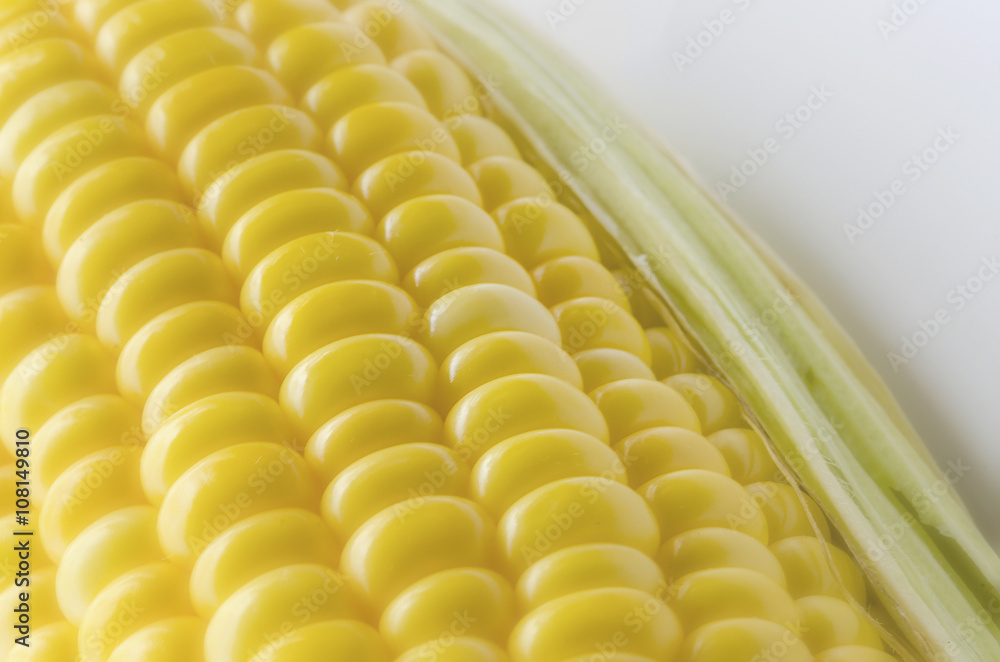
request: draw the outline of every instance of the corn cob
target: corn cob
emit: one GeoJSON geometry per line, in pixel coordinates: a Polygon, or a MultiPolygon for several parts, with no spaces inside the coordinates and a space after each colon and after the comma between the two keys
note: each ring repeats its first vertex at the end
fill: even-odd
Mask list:
{"type": "MultiPolygon", "coordinates": [[[[785,480],[726,385],[711,377],[671,327],[644,328],[631,313],[639,304],[604,265],[589,230],[497,124],[482,116],[484,103],[471,80],[398,5],[366,2],[342,12],[322,0],[250,0],[221,7],[197,0],[79,0],[51,18],[47,33],[0,60],[0,174],[13,185],[12,208],[23,224],[4,234],[3,249],[25,265],[4,276],[0,324],[9,374],[0,393],[0,435],[11,453],[18,428],[32,430],[41,539],[56,568],[38,570],[36,594],[52,607],[35,614],[35,659],[134,660],[590,660],[749,660],[778,651],[790,660],[892,660],[864,611],[869,590],[853,559],[833,545],[824,513],[785,480]]],[[[33,3],[8,2],[8,25],[39,10],[33,3]]]]}

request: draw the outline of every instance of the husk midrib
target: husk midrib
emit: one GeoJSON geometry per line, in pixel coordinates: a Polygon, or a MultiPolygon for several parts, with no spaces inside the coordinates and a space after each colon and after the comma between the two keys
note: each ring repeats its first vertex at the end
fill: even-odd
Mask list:
{"type": "MultiPolygon", "coordinates": [[[[678,264],[657,264],[656,283],[687,331],[715,357],[731,339],[747,343],[747,356],[721,372],[738,391],[783,456],[794,456],[811,433],[809,422],[826,422],[834,414],[845,427],[800,468],[798,479],[818,499],[863,562],[897,606],[902,625],[916,629],[913,643],[929,654],[943,651],[962,619],[975,618],[984,596],[992,596],[1000,582],[1000,563],[959,502],[951,495],[939,500],[933,519],[903,533],[896,554],[872,562],[859,543],[880,536],[877,524],[888,525],[905,510],[896,494],[911,495],[942,476],[927,460],[928,455],[875,373],[807,291],[796,284],[809,310],[796,305],[759,339],[746,338],[736,322],[772,298],[788,277],[756,249],[713,202],[679,168],[676,161],[652,149],[644,137],[626,134],[570,186],[631,257],[639,257],[640,247],[669,243],[678,254],[678,264]],[[946,556],[923,527],[936,528],[955,540],[946,556]],[[808,385],[800,378],[803,369],[814,375],[808,385]],[[981,587],[978,597],[969,588],[970,583],[981,587]]],[[[471,70],[489,71],[505,80],[498,96],[501,109],[549,163],[567,165],[563,157],[588,138],[586,127],[600,124],[605,102],[593,95],[577,98],[587,87],[543,50],[531,60],[535,45],[518,32],[498,33],[496,15],[462,0],[412,0],[471,70]],[[503,56],[491,50],[493,40],[505,40],[503,56]],[[566,113],[560,122],[551,111],[552,106],[566,113]]],[[[960,654],[952,659],[1000,659],[999,629],[990,621],[977,635],[956,641],[960,654]]]]}

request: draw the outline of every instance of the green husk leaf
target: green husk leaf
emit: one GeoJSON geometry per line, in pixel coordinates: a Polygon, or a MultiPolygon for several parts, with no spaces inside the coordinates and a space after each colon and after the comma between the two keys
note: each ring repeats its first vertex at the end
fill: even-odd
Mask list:
{"type": "Polygon", "coordinates": [[[475,74],[493,81],[499,89],[492,97],[500,113],[562,179],[664,299],[685,331],[711,356],[719,373],[733,386],[802,488],[819,502],[887,603],[886,607],[913,647],[929,660],[1000,660],[1000,560],[982,535],[875,372],[817,300],[757,240],[692,179],[674,157],[629,121],[630,127],[582,170],[574,164],[574,154],[600,134],[607,121],[623,114],[537,38],[482,0],[409,0],[452,55],[475,74]],[[781,296],[793,300],[762,325],[757,321],[781,296]]]}

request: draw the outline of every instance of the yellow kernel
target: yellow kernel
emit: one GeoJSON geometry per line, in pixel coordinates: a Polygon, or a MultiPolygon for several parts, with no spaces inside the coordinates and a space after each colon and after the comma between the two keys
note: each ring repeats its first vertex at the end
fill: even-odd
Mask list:
{"type": "Polygon", "coordinates": [[[398,270],[390,255],[380,244],[365,236],[343,232],[321,232],[303,236],[290,241],[271,253],[253,268],[243,285],[240,297],[241,308],[253,325],[254,330],[261,335],[276,316],[298,296],[326,284],[351,280],[369,280],[395,284],[399,278],[398,270]]]}
{"type": "Polygon", "coordinates": [[[314,352],[294,367],[281,386],[280,401],[295,427],[307,437],[336,416],[358,405],[384,399],[412,400],[421,403],[432,403],[437,367],[435,361],[423,347],[405,337],[381,334],[371,334],[343,339],[314,352]]]}
{"type": "Polygon", "coordinates": [[[491,283],[510,286],[535,298],[535,287],[526,270],[518,263],[501,252],[491,249],[474,246],[449,249],[427,258],[415,267],[403,278],[402,285],[422,307],[427,307],[440,298],[460,288],[472,285],[491,283]]]}
{"type": "Polygon", "coordinates": [[[492,218],[476,205],[466,199],[450,195],[434,195],[417,198],[404,203],[392,210],[379,224],[376,232],[403,272],[408,271],[424,260],[446,250],[462,247],[482,247],[503,252],[503,240],[492,218]]]}
{"type": "Polygon", "coordinates": [[[627,471],[630,485],[638,487],[659,476],[688,469],[702,469],[728,476],[729,470],[722,455],[703,437],[695,432],[681,427],[654,427],[640,431],[625,438],[614,447],[627,471]]]}
{"type": "Polygon", "coordinates": [[[398,4],[394,4],[385,0],[365,0],[354,5],[344,12],[344,19],[372,38],[389,60],[407,52],[420,49],[435,49],[434,42],[420,24],[418,19],[398,4]]]}
{"type": "Polygon", "coordinates": [[[721,621],[703,626],[688,635],[677,662],[755,662],[777,656],[784,662],[813,662],[813,656],[805,645],[788,625],[774,623],[763,619],[744,618],[721,621]]]}
{"type": "Polygon", "coordinates": [[[864,578],[851,557],[841,549],[810,536],[799,536],[782,539],[769,547],[782,565],[787,578],[790,593],[795,599],[815,595],[827,595],[833,597],[842,597],[845,591],[858,603],[865,604],[867,591],[864,578]]]}
{"type": "Polygon", "coordinates": [[[443,194],[453,195],[467,200],[480,207],[482,199],[474,181],[464,169],[452,159],[430,152],[416,151],[397,154],[386,158],[371,166],[358,177],[353,186],[353,194],[363,201],[371,211],[374,218],[381,219],[394,208],[410,200],[425,196],[443,194]]]}
{"type": "Polygon", "coordinates": [[[327,158],[303,149],[292,148],[268,152],[254,156],[231,168],[204,191],[199,200],[198,214],[213,246],[217,248],[222,245],[226,236],[243,215],[252,210],[260,203],[267,203],[271,197],[302,188],[346,189],[347,181],[342,171],[327,158]]]}
{"type": "Polygon", "coordinates": [[[367,280],[348,280],[323,285],[300,295],[274,317],[264,336],[263,353],[279,374],[286,374],[298,363],[313,352],[329,344],[348,337],[374,333],[408,336],[417,313],[417,305],[402,289],[383,282],[367,280]]]}
{"type": "Polygon", "coordinates": [[[234,446],[215,452],[199,462],[177,479],[167,492],[161,505],[158,518],[158,532],[164,552],[171,557],[171,561],[185,565],[192,564],[205,547],[229,527],[256,514],[283,508],[313,509],[318,500],[318,490],[305,461],[297,454],[278,444],[257,441],[234,446]]]}
{"type": "Polygon", "coordinates": [[[554,344],[558,344],[560,340],[559,329],[551,314],[540,303],[523,292],[508,286],[495,284],[481,284],[461,288],[443,297],[430,306],[426,312],[420,334],[424,345],[441,361],[463,344],[484,334],[503,331],[520,331],[537,335],[554,344]]]}
{"type": "Polygon", "coordinates": [[[497,518],[501,517],[514,503],[534,490],[564,478],[597,477],[624,483],[624,470],[617,458],[604,441],[579,431],[564,429],[551,429],[530,432],[512,437],[493,447],[482,456],[473,468],[470,488],[472,496],[497,518]]]}
{"type": "Polygon", "coordinates": [[[439,640],[443,632],[449,632],[459,614],[467,624],[462,631],[463,636],[474,637],[504,645],[515,620],[515,605],[513,589],[505,578],[493,571],[475,568],[460,568],[440,572],[424,579],[407,588],[387,607],[380,620],[380,630],[391,648],[404,651],[430,641],[439,640]]]}
{"type": "Polygon", "coordinates": [[[254,267],[270,253],[291,241],[315,233],[340,231],[369,235],[374,232],[374,224],[368,211],[353,197],[330,188],[307,188],[277,194],[248,211],[234,224],[226,236],[222,249],[222,256],[228,268],[241,280],[245,279],[254,267]]]}
{"type": "Polygon", "coordinates": [[[468,170],[475,181],[483,198],[483,206],[487,211],[492,211],[512,201],[542,199],[552,205],[554,195],[547,181],[538,171],[520,159],[502,156],[491,156],[480,160],[470,165],[468,170]]]}
{"type": "Polygon", "coordinates": [[[772,482],[751,483],[745,486],[766,517],[772,543],[787,537],[798,536],[816,536],[818,532],[820,538],[830,540],[830,532],[826,517],[812,498],[805,494],[799,495],[791,485],[772,482]]]}
{"type": "Polygon", "coordinates": [[[630,379],[643,379],[655,381],[651,368],[636,355],[623,350],[611,348],[597,348],[575,353],[573,358],[577,365],[583,378],[584,390],[589,393],[606,384],[616,381],[630,379]]]}
{"type": "Polygon", "coordinates": [[[406,103],[394,102],[381,102],[362,106],[352,110],[337,121],[330,134],[330,141],[335,159],[344,169],[348,177],[353,179],[364,170],[383,158],[400,153],[418,150],[437,153],[456,161],[460,159],[458,148],[450,134],[436,118],[426,111],[406,103]]]}
{"type": "Polygon", "coordinates": [[[613,444],[617,443],[626,437],[646,429],[667,426],[684,428],[700,434],[700,423],[693,409],[678,393],[658,382],[641,379],[626,379],[607,384],[596,389],[591,395],[607,422],[613,444]]]}
{"type": "Polygon", "coordinates": [[[292,565],[305,564],[320,564],[338,556],[340,549],[318,515],[308,510],[292,509],[279,509],[261,513],[234,524],[208,545],[198,558],[191,572],[190,588],[193,605],[200,615],[207,619],[235,592],[256,578],[273,570],[292,565]]]}
{"type": "Polygon", "coordinates": [[[352,536],[344,550],[341,564],[348,583],[379,613],[405,589],[418,581],[436,573],[457,568],[487,566],[493,553],[494,525],[485,511],[471,501],[449,496],[434,496],[408,501],[382,511],[369,520],[352,536]]]}
{"type": "Polygon", "coordinates": [[[497,378],[517,374],[546,374],[563,380],[579,389],[583,385],[579,370],[571,357],[557,345],[536,334],[519,331],[502,331],[478,336],[461,345],[442,362],[438,379],[440,403],[447,409],[471,391],[497,378]]]}
{"type": "Polygon", "coordinates": [[[392,60],[391,66],[409,79],[420,91],[434,116],[443,119],[458,115],[480,115],[482,111],[479,96],[467,73],[450,58],[434,50],[421,49],[408,52],[392,60]]]}
{"type": "Polygon", "coordinates": [[[362,608],[357,597],[348,587],[344,577],[324,565],[312,564],[299,564],[278,569],[257,577],[234,593],[221,606],[210,621],[204,639],[205,660],[248,660],[269,649],[275,638],[274,633],[287,629],[286,623],[300,620],[303,608],[309,612],[311,624],[352,621],[362,618],[362,608]]]}
{"type": "Polygon", "coordinates": [[[562,380],[545,375],[513,375],[494,380],[470,392],[452,408],[445,421],[445,438],[447,443],[458,450],[469,461],[477,460],[492,447],[507,439],[523,433],[556,428],[575,430],[589,434],[604,442],[608,440],[608,429],[600,410],[580,391],[562,380]]]}
{"type": "Polygon", "coordinates": [[[511,201],[493,212],[504,238],[507,253],[527,268],[532,269],[551,260],[567,256],[580,256],[599,261],[599,255],[594,241],[582,220],[569,209],[547,198],[524,198],[511,201]]]}
{"type": "Polygon", "coordinates": [[[787,586],[783,569],[774,554],[757,538],[730,528],[707,527],[688,530],[665,541],[657,556],[657,561],[668,581],[672,582],[690,573],[716,568],[743,568],[757,572],[783,588],[787,586]]]}
{"type": "Polygon", "coordinates": [[[388,102],[401,102],[426,110],[426,105],[419,91],[401,74],[387,67],[375,64],[361,64],[336,70],[323,76],[306,92],[303,103],[324,129],[328,129],[351,110],[371,103],[388,102]]]}
{"type": "Polygon", "coordinates": [[[702,422],[703,433],[709,435],[723,429],[740,427],[745,424],[742,414],[742,406],[731,390],[717,379],[708,375],[683,373],[666,378],[664,382],[683,396],[694,408],[702,422]]]}
{"type": "Polygon", "coordinates": [[[382,510],[398,505],[412,498],[425,498],[431,496],[464,496],[468,486],[469,470],[453,450],[437,444],[403,444],[377,451],[356,462],[340,473],[330,484],[323,495],[321,506],[323,517],[340,539],[346,540],[365,522],[382,510]]]}
{"type": "Polygon", "coordinates": [[[339,619],[308,624],[280,637],[278,641],[268,645],[265,649],[270,662],[296,662],[319,659],[332,653],[337,656],[331,659],[355,662],[390,662],[391,656],[379,632],[370,626],[358,620],[339,619]]]}
{"type": "Polygon", "coordinates": [[[733,428],[719,431],[707,436],[708,440],[723,454],[734,478],[743,484],[765,481],[781,480],[782,475],[772,458],[764,442],[756,432],[747,428],[733,428]]]}
{"type": "Polygon", "coordinates": [[[537,287],[539,300],[549,307],[582,297],[595,297],[612,301],[625,312],[630,313],[631,309],[628,299],[617,280],[602,264],[589,258],[580,256],[566,256],[549,261],[536,268],[532,274],[537,287]]]}
{"type": "Polygon", "coordinates": [[[571,547],[549,555],[532,565],[520,578],[517,585],[517,594],[523,610],[530,611],[556,599],[582,591],[603,588],[628,588],[643,591],[652,595],[658,594],[663,589],[663,577],[657,565],[647,556],[635,548],[616,544],[596,543],[571,547]]]}
{"type": "Polygon", "coordinates": [[[534,563],[550,554],[578,545],[594,543],[610,543],[633,547],[651,558],[659,547],[660,537],[653,514],[637,493],[611,478],[577,477],[561,479],[534,490],[517,501],[502,517],[498,526],[498,543],[502,562],[513,576],[518,576],[534,563]]]}
{"type": "Polygon", "coordinates": [[[629,660],[631,655],[652,660],[673,660],[681,645],[683,634],[676,617],[668,607],[649,594],[635,589],[614,588],[590,590],[555,600],[529,613],[515,628],[510,640],[512,662],[545,662],[597,655],[613,655],[612,659],[629,660]]]}
{"type": "Polygon", "coordinates": [[[653,358],[652,366],[657,379],[664,379],[676,374],[699,372],[703,367],[701,361],[676,331],[665,327],[654,327],[646,330],[646,335],[651,347],[653,358]]]}
{"type": "Polygon", "coordinates": [[[325,0],[245,0],[236,8],[234,16],[242,31],[262,47],[267,47],[276,37],[300,25],[333,21],[339,18],[339,12],[325,0]]]}
{"type": "Polygon", "coordinates": [[[875,626],[852,606],[843,600],[828,596],[818,595],[801,598],[796,603],[802,628],[802,639],[813,652],[820,653],[839,646],[857,645],[877,650],[882,650],[881,636],[875,626]]]}
{"type": "Polygon", "coordinates": [[[173,169],[160,161],[145,156],[115,160],[91,170],[76,180],[54,201],[44,221],[43,240],[45,251],[54,265],[61,262],[70,248],[88,228],[93,226],[104,217],[127,205],[145,200],[160,200],[179,203],[182,198],[179,182],[173,169]]]}
{"type": "Polygon", "coordinates": [[[429,407],[418,402],[404,400],[382,399],[355,406],[329,420],[310,438],[305,449],[305,457],[310,464],[326,481],[330,481],[355,462],[379,450],[409,443],[435,444],[443,441],[443,424],[439,415],[429,407]]]}
{"type": "Polygon", "coordinates": [[[499,156],[517,159],[520,155],[519,151],[505,131],[492,121],[479,116],[466,114],[450,118],[447,124],[460,152],[463,165],[467,166],[481,159],[494,156],[499,156]]]}
{"type": "Polygon", "coordinates": [[[437,640],[412,649],[398,658],[395,662],[421,662],[432,658],[438,662],[467,662],[471,660],[478,662],[509,662],[508,656],[502,648],[491,642],[479,639],[467,637],[458,637],[448,640],[450,645],[444,649],[437,640]]]}
{"type": "Polygon", "coordinates": [[[782,586],[756,571],[744,568],[715,568],[695,572],[680,578],[670,586],[668,603],[677,615],[685,631],[690,632],[703,625],[724,620],[738,618],[759,618],[783,625],[795,623],[798,616],[795,603],[782,586]]]}
{"type": "Polygon", "coordinates": [[[753,505],[749,495],[741,486],[730,478],[718,473],[696,469],[691,469],[672,473],[656,478],[642,487],[640,491],[658,518],[662,535],[666,538],[694,529],[705,527],[724,527],[745,533],[766,544],[768,540],[767,521],[753,505]]]}
{"type": "Polygon", "coordinates": [[[275,440],[291,447],[297,447],[295,436],[282,410],[272,398],[257,393],[222,393],[204,398],[186,407],[160,426],[151,436],[143,452],[140,466],[143,489],[148,499],[155,505],[160,504],[168,490],[180,476],[200,461],[216,451],[240,444],[261,439],[275,440]]]}
{"type": "Polygon", "coordinates": [[[237,391],[260,394],[274,399],[278,396],[279,383],[275,375],[258,350],[239,345],[225,345],[202,352],[178,365],[159,381],[150,393],[143,408],[143,431],[150,435],[172,416],[194,402],[217,394],[237,391]]]}
{"type": "Polygon", "coordinates": [[[270,67],[292,93],[298,97],[303,94],[324,75],[344,67],[365,64],[385,65],[386,61],[380,49],[356,27],[345,22],[326,21],[319,23],[304,23],[283,32],[267,47],[267,57],[270,67]]]}

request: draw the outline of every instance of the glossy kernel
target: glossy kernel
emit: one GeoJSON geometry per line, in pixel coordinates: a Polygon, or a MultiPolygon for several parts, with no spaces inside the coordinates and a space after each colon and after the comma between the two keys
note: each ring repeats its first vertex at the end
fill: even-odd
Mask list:
{"type": "Polygon", "coordinates": [[[520,622],[511,636],[510,652],[513,662],[547,662],[594,654],[602,646],[615,648],[615,654],[632,654],[657,660],[673,660],[682,642],[681,627],[670,609],[650,594],[633,589],[618,588],[591,590],[555,600],[533,611],[520,622]]]}
{"type": "Polygon", "coordinates": [[[470,200],[450,195],[432,195],[417,198],[404,203],[394,209],[382,220],[377,229],[378,235],[403,272],[408,271],[425,259],[449,249],[464,247],[481,247],[503,252],[503,241],[497,228],[491,217],[470,200]]]}
{"type": "Polygon", "coordinates": [[[678,374],[699,372],[702,368],[701,361],[676,331],[665,327],[654,327],[646,330],[646,335],[651,347],[653,358],[652,366],[657,378],[662,379],[678,374]]]}
{"type": "Polygon", "coordinates": [[[688,530],[665,541],[656,558],[669,583],[691,573],[716,568],[743,568],[757,572],[783,588],[787,586],[784,571],[776,556],[758,539],[750,535],[729,528],[706,527],[688,530]]]}
{"type": "Polygon", "coordinates": [[[580,256],[567,256],[549,261],[536,268],[532,274],[537,287],[539,300],[549,307],[574,299],[585,297],[592,297],[609,300],[627,313],[631,312],[630,304],[618,281],[602,264],[589,258],[580,256]]]}
{"type": "Polygon", "coordinates": [[[610,478],[578,477],[558,480],[532,491],[517,502],[504,514],[499,523],[499,545],[503,560],[513,576],[518,576],[536,561],[555,552],[577,545],[593,543],[613,543],[633,547],[651,557],[659,547],[660,535],[653,513],[635,492],[610,478]]]}
{"type": "Polygon", "coordinates": [[[651,363],[651,353],[641,326],[629,313],[610,300],[593,297],[583,297],[564,302],[553,307],[552,311],[560,328],[564,347],[571,353],[600,348],[620,349],[636,355],[645,363],[651,363]]]}
{"type": "Polygon", "coordinates": [[[349,280],[322,285],[297,297],[272,320],[264,336],[263,353],[280,374],[286,374],[298,363],[312,353],[333,342],[354,336],[375,333],[408,336],[417,317],[417,305],[403,290],[383,282],[363,280],[349,280]]]}
{"type": "Polygon", "coordinates": [[[744,486],[763,512],[768,522],[769,538],[772,543],[785,538],[795,536],[815,536],[818,530],[821,539],[830,540],[830,530],[825,516],[816,503],[808,495],[800,494],[790,485],[772,482],[761,482],[744,486]]]}
{"type": "Polygon", "coordinates": [[[434,50],[420,49],[408,52],[393,59],[391,63],[392,68],[403,74],[421,93],[435,117],[442,119],[457,115],[481,115],[480,99],[476,88],[465,71],[450,58],[434,50]]]}
{"type": "Polygon", "coordinates": [[[770,548],[782,565],[788,581],[789,591],[795,599],[815,595],[827,595],[833,597],[842,597],[844,589],[858,603],[865,604],[866,596],[866,588],[864,579],[855,563],[847,553],[840,549],[811,536],[798,536],[786,538],[775,543],[770,548]],[[832,566],[827,554],[832,558],[832,566]]]}
{"type": "Polygon", "coordinates": [[[517,585],[517,594],[523,610],[530,611],[556,599],[571,595],[581,591],[604,588],[629,588],[655,595],[661,592],[664,585],[663,577],[657,565],[647,556],[635,548],[616,544],[596,543],[570,547],[551,554],[533,564],[520,578],[517,585]]]}
{"type": "Polygon", "coordinates": [[[689,530],[705,527],[723,527],[747,533],[763,543],[768,543],[767,521],[754,505],[748,493],[737,483],[730,478],[718,473],[697,469],[691,469],[672,473],[657,478],[644,485],[640,490],[659,520],[663,537],[667,538],[689,530]]]}
{"type": "Polygon", "coordinates": [[[460,288],[472,285],[491,283],[510,286],[535,298],[535,289],[530,277],[521,265],[506,255],[496,250],[475,246],[469,247],[448,249],[430,257],[419,263],[402,279],[402,285],[422,307],[428,307],[436,300],[460,288]]]}
{"type": "Polygon", "coordinates": [[[318,494],[305,462],[296,454],[277,444],[260,441],[230,447],[213,453],[184,473],[168,490],[161,505],[158,518],[158,530],[163,549],[176,562],[190,566],[207,546],[230,526],[260,512],[281,508],[312,508],[317,501],[318,494]]]}
{"type": "Polygon", "coordinates": [[[521,331],[501,331],[478,336],[461,345],[442,362],[439,375],[439,394],[443,405],[448,408],[471,391],[497,378],[517,374],[544,374],[561,379],[577,388],[582,388],[583,383],[575,363],[559,346],[538,335],[521,331]]]}
{"type": "Polygon", "coordinates": [[[328,481],[357,461],[380,450],[408,443],[421,443],[432,444],[441,443],[443,436],[443,426],[440,416],[428,406],[416,401],[381,399],[355,406],[330,419],[309,440],[305,450],[305,457],[313,468],[328,481]]]}
{"type": "Polygon", "coordinates": [[[716,568],[696,572],[682,577],[670,586],[668,603],[677,615],[685,631],[690,632],[705,624],[736,618],[759,618],[786,626],[796,623],[798,616],[795,604],[784,588],[758,572],[743,568],[716,568]]]}
{"type": "Polygon", "coordinates": [[[802,638],[812,652],[820,653],[839,646],[862,646],[876,650],[882,650],[882,643],[879,633],[866,616],[858,613],[855,608],[845,601],[829,596],[810,596],[797,600],[796,605],[802,625],[802,638]]]}
{"type": "Polygon", "coordinates": [[[242,393],[222,393],[203,398],[182,409],[156,429],[149,439],[141,458],[141,478],[146,497],[154,504],[160,504],[169,489],[187,470],[216,451],[254,441],[268,440],[295,446],[295,437],[282,410],[274,400],[261,394],[242,393]]]}
{"type": "Polygon", "coordinates": [[[433,359],[423,347],[401,336],[370,334],[337,341],[315,352],[295,366],[282,384],[280,401],[295,426],[309,436],[331,419],[357,405],[384,399],[400,399],[426,403],[432,403],[437,367],[433,359]]]}
{"type": "Polygon", "coordinates": [[[585,391],[590,392],[612,382],[630,379],[643,379],[655,381],[654,375],[650,367],[637,356],[624,350],[609,348],[598,348],[578,352],[572,356],[582,375],[585,391]]]}
{"type": "Polygon", "coordinates": [[[612,443],[616,443],[628,436],[646,429],[668,426],[684,428],[700,434],[700,422],[693,409],[678,393],[658,382],[641,379],[626,379],[607,384],[596,389],[591,396],[607,421],[612,443]]]}
{"type": "Polygon", "coordinates": [[[241,278],[246,278],[253,268],[273,251],[293,240],[316,233],[341,231],[366,235],[372,234],[374,225],[368,211],[353,197],[330,188],[304,188],[278,194],[260,203],[247,212],[235,223],[226,236],[222,249],[222,255],[227,267],[241,278]]]}
{"type": "Polygon", "coordinates": [[[346,540],[369,519],[381,511],[411,499],[433,496],[465,496],[469,478],[469,470],[453,450],[437,444],[404,444],[377,451],[356,462],[343,471],[332,481],[322,497],[321,507],[324,518],[340,539],[346,540]]]}
{"type": "Polygon", "coordinates": [[[594,436],[603,442],[608,440],[607,426],[600,411],[585,395],[562,380],[545,375],[513,375],[494,380],[474,390],[459,401],[450,411],[445,422],[445,438],[447,443],[458,450],[470,462],[478,459],[487,451],[502,441],[523,433],[555,428],[576,430],[594,436]]]}
{"type": "Polygon", "coordinates": [[[381,219],[393,209],[410,200],[424,196],[445,194],[459,196],[480,207],[482,199],[473,179],[456,161],[432,152],[414,151],[394,155],[377,162],[362,173],[355,182],[352,189],[355,196],[362,200],[371,211],[374,218],[381,219]]]}
{"type": "Polygon", "coordinates": [[[381,159],[398,153],[420,150],[437,153],[459,162],[460,155],[454,140],[442,124],[430,113],[412,105],[398,102],[380,102],[359,107],[351,111],[338,120],[330,133],[330,142],[334,155],[349,177],[353,178],[381,159]]]}
{"type": "Polygon", "coordinates": [[[813,656],[794,632],[784,625],[761,619],[744,618],[720,621],[706,625],[689,634],[685,640],[678,662],[755,662],[776,655],[771,651],[781,651],[780,659],[784,662],[813,662],[813,656]]]}
{"type": "Polygon", "coordinates": [[[595,243],[582,220],[567,208],[548,199],[523,198],[511,201],[493,212],[504,238],[507,253],[527,268],[532,269],[553,259],[568,256],[580,256],[599,261],[599,256],[595,243]]]}
{"type": "Polygon", "coordinates": [[[414,584],[401,593],[386,609],[381,618],[380,629],[389,645],[400,652],[439,638],[453,627],[456,618],[461,617],[466,624],[461,632],[463,636],[484,639],[504,646],[515,621],[515,605],[513,589],[504,577],[490,570],[471,568],[459,568],[434,574],[414,584]]]}
{"type": "Polygon", "coordinates": [[[401,592],[418,581],[435,573],[457,568],[487,566],[491,557],[495,525],[484,511],[471,501],[449,496],[434,496],[402,503],[384,510],[366,522],[349,540],[342,556],[342,567],[347,581],[380,613],[401,592]]]}
{"type": "Polygon", "coordinates": [[[502,516],[514,503],[534,490],[561,479],[592,476],[624,483],[624,468],[605,443],[587,434],[573,430],[552,429],[526,433],[507,439],[486,452],[475,465],[472,472],[471,488],[472,496],[496,517],[502,516]]]}
{"type": "Polygon", "coordinates": [[[491,284],[481,284],[461,288],[443,297],[430,306],[425,314],[421,336],[424,344],[438,360],[443,360],[451,353],[467,342],[488,333],[508,331],[518,331],[535,334],[556,345],[560,342],[559,329],[551,314],[540,303],[523,292],[505,285],[491,284]]]}
{"type": "Polygon", "coordinates": [[[626,437],[614,447],[628,473],[630,485],[638,487],[659,476],[688,469],[702,469],[728,476],[730,471],[721,453],[702,436],[692,431],[678,427],[656,427],[646,429],[626,437]]]}
{"type": "Polygon", "coordinates": [[[778,480],[781,475],[761,437],[749,428],[734,428],[719,431],[708,435],[708,439],[724,456],[734,478],[742,484],[778,480]]]}
{"type": "Polygon", "coordinates": [[[706,375],[685,373],[671,376],[664,380],[666,384],[678,392],[690,403],[697,413],[702,423],[702,430],[705,436],[724,429],[741,427],[745,424],[742,415],[742,408],[738,400],[729,388],[713,377],[706,375]]]}
{"type": "Polygon", "coordinates": [[[483,208],[490,211],[516,200],[530,200],[529,204],[542,200],[551,206],[554,195],[547,181],[538,171],[520,159],[501,156],[490,156],[470,165],[468,171],[475,180],[483,199],[483,208]]]}

